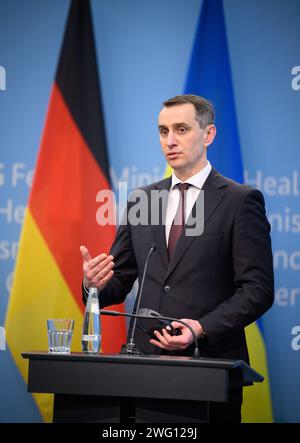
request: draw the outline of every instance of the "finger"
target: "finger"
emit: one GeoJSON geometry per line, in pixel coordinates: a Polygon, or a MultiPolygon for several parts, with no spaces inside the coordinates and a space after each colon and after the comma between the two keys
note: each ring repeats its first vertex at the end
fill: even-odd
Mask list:
{"type": "Polygon", "coordinates": [[[107,258],[103,260],[97,265],[93,267],[92,266],[91,261],[87,266],[87,270],[86,268],[87,273],[89,276],[89,278],[93,278],[95,276],[100,273],[104,273],[110,270],[114,267],[114,263],[108,256],[107,258]]]}
{"type": "Polygon", "coordinates": [[[107,258],[107,254],[103,253],[102,253],[97,256],[91,259],[88,263],[88,265],[89,269],[93,269],[107,258]]]}
{"type": "Polygon", "coordinates": [[[156,337],[158,340],[159,341],[166,347],[168,346],[168,344],[167,335],[170,337],[169,334],[168,335],[164,328],[163,330],[163,335],[158,331],[154,331],[154,333],[156,337]]]}
{"type": "Polygon", "coordinates": [[[89,265],[90,265],[90,269],[92,269],[98,265],[101,264],[102,264],[104,268],[109,262],[113,261],[114,257],[111,255],[107,256],[107,254],[103,253],[99,255],[92,259],[89,265]]]}
{"type": "Polygon", "coordinates": [[[185,349],[186,346],[185,346],[181,344],[174,344],[170,343],[167,345],[163,344],[161,341],[152,339],[150,341],[151,345],[152,344],[162,349],[163,349],[171,351],[177,350],[181,350],[185,349]]]}
{"type": "Polygon", "coordinates": [[[114,264],[112,261],[109,265],[104,268],[100,269],[98,273],[97,271],[92,278],[99,281],[106,277],[111,270],[113,269],[114,265],[114,264]]]}
{"type": "Polygon", "coordinates": [[[100,271],[108,266],[111,261],[112,263],[112,256],[106,256],[106,254],[100,254],[100,255],[96,257],[88,262],[83,264],[83,270],[88,279],[91,279],[95,277],[100,271]]]}
{"type": "Polygon", "coordinates": [[[89,280],[89,286],[97,287],[97,288],[101,289],[105,287],[105,286],[112,277],[114,274],[114,272],[113,271],[109,271],[103,278],[97,278],[97,276],[95,277],[91,280],[89,280]]]}
{"type": "Polygon", "coordinates": [[[91,260],[92,259],[88,250],[85,246],[81,245],[80,247],[80,251],[84,262],[87,262],[91,260]]]}
{"type": "Polygon", "coordinates": [[[165,328],[168,333],[168,334],[173,335],[171,334],[172,330],[171,326],[167,325],[169,326],[165,326],[167,327],[165,328]]]}
{"type": "Polygon", "coordinates": [[[166,347],[160,342],[156,340],[152,339],[150,339],[150,343],[162,349],[166,349],[166,347]]]}
{"type": "Polygon", "coordinates": [[[176,321],[174,321],[171,323],[174,329],[178,329],[176,328],[183,329],[185,326],[183,324],[176,321]]]}
{"type": "Polygon", "coordinates": [[[98,287],[101,289],[107,284],[112,277],[113,277],[114,273],[115,272],[111,271],[100,281],[100,284],[98,284],[98,287]]]}
{"type": "Polygon", "coordinates": [[[182,336],[172,336],[169,334],[164,330],[163,331],[163,336],[165,340],[166,343],[164,343],[168,348],[169,350],[184,349],[186,346],[186,340],[184,340],[183,341],[182,336]]]}
{"type": "Polygon", "coordinates": [[[174,344],[170,343],[165,343],[161,341],[155,340],[152,339],[154,345],[155,344],[159,347],[166,350],[173,351],[177,350],[184,349],[184,346],[181,345],[176,343],[174,344]]]}
{"type": "Polygon", "coordinates": [[[85,270],[84,268],[86,277],[90,280],[93,280],[98,281],[105,277],[107,273],[113,269],[114,265],[115,265],[113,261],[105,260],[103,260],[99,265],[92,269],[87,265],[86,269],[85,270]]]}
{"type": "Polygon", "coordinates": [[[170,326],[166,326],[168,327],[162,329],[162,335],[163,335],[167,342],[169,342],[169,341],[172,337],[173,336],[169,333],[172,331],[170,326]]]}

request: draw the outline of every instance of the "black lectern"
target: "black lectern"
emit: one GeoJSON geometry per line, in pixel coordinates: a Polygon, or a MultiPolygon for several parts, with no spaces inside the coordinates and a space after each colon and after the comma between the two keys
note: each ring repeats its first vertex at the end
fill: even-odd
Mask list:
{"type": "Polygon", "coordinates": [[[54,393],[53,422],[143,423],[179,423],[206,422],[209,418],[209,402],[226,402],[229,388],[240,385],[245,385],[263,381],[263,377],[241,360],[226,360],[202,358],[198,360],[186,357],[110,355],[106,354],[90,355],[81,353],[61,354],[51,354],[40,352],[22,353],[23,358],[29,359],[28,391],[38,393],[54,393]]]}

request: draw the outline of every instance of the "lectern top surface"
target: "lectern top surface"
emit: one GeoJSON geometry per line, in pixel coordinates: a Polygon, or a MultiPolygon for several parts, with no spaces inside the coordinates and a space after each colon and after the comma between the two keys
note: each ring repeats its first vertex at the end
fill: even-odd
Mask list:
{"type": "Polygon", "coordinates": [[[37,351],[22,353],[23,358],[31,360],[44,360],[66,362],[76,361],[89,362],[95,362],[122,364],[126,363],[136,365],[152,365],[150,364],[169,366],[183,366],[235,370],[241,370],[244,376],[244,380],[250,376],[252,381],[260,382],[263,381],[263,377],[243,361],[239,360],[204,358],[194,359],[193,357],[177,356],[145,355],[137,356],[138,355],[105,354],[101,353],[97,354],[77,353],[76,352],[68,354],[59,354],[37,351]]]}

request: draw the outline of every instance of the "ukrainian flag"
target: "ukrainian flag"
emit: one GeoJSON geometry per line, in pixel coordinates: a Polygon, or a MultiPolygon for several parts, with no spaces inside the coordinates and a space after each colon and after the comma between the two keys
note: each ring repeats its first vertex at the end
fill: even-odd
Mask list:
{"type": "MultiPolygon", "coordinates": [[[[236,115],[228,49],[222,0],[204,0],[196,33],[186,82],[185,93],[203,96],[213,102],[216,110],[216,116],[217,136],[213,144],[209,149],[208,156],[212,165],[224,175],[242,183],[243,179],[243,168],[236,115]]],[[[246,328],[246,333],[250,356],[251,366],[265,377],[264,383],[259,383],[244,389],[244,401],[242,411],[242,422],[273,422],[273,417],[268,372],[262,321],[258,321],[246,328]]],[[[170,175],[170,168],[166,174],[170,175]]]]}

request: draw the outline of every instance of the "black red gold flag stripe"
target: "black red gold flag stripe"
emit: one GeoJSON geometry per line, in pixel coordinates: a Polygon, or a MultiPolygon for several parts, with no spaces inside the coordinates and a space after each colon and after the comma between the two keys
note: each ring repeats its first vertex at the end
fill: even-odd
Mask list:
{"type": "MultiPolygon", "coordinates": [[[[110,189],[109,169],[97,66],[89,0],[72,0],[55,78],[53,86],[34,178],[21,236],[13,285],[10,297],[6,321],[6,330],[9,349],[26,383],[27,369],[20,353],[27,351],[47,349],[46,318],[75,318],[75,329],[71,350],[81,351],[81,331],[84,307],[81,299],[82,261],[79,246],[83,244],[89,248],[92,255],[109,251],[115,232],[115,226],[98,226],[96,219],[97,206],[96,195],[102,189],[110,189]]],[[[118,352],[125,339],[125,323],[105,316],[102,320],[103,328],[103,352],[118,352]]],[[[35,395],[35,399],[45,421],[51,421],[52,400],[50,395],[35,395]]]]}

